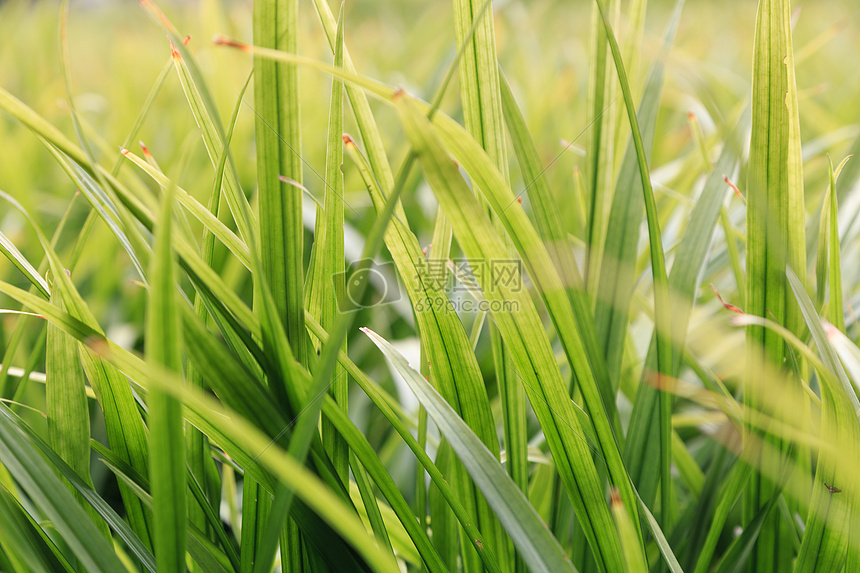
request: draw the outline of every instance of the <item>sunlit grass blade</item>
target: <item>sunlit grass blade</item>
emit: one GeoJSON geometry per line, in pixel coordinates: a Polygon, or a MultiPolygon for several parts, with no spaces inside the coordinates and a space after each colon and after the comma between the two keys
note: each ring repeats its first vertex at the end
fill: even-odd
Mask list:
{"type": "MultiPolygon", "coordinates": [[[[671,371],[672,363],[671,328],[672,322],[668,283],[657,207],[651,182],[647,156],[637,118],[633,97],[618,44],[611,27],[606,10],[601,0],[596,0],[606,31],[627,111],[640,172],[648,227],[652,277],[654,293],[654,309],[657,356],[657,373],[667,373],[671,371]]],[[[670,523],[671,489],[671,416],[673,402],[671,394],[665,391],[660,394],[659,407],[661,498],[661,522],[665,528],[670,523]]]]}
{"type": "MultiPolygon", "coordinates": [[[[492,5],[483,8],[481,3],[468,0],[454,0],[453,5],[455,33],[459,57],[458,65],[462,106],[465,127],[475,140],[480,143],[490,159],[506,179],[508,174],[507,153],[500,89],[499,69],[496,54],[496,43],[492,5]]],[[[524,441],[523,431],[525,420],[525,396],[509,354],[495,325],[490,323],[490,336],[497,384],[501,395],[506,438],[511,436],[510,455],[520,457],[518,465],[522,465],[523,452],[521,446],[524,441]]],[[[463,554],[465,571],[475,571],[477,556],[470,550],[463,554]]],[[[501,538],[491,539],[497,552],[504,557],[509,552],[501,538]]],[[[516,571],[522,570],[522,564],[517,556],[516,571]]],[[[520,482],[520,488],[525,492],[525,484],[520,482]]],[[[497,227],[501,230],[501,224],[496,222],[497,227]]],[[[484,265],[493,263],[485,260],[484,265]]]]}
{"type": "MultiPolygon", "coordinates": [[[[263,274],[267,281],[295,356],[302,362],[306,361],[306,333],[304,325],[302,253],[303,231],[301,216],[302,193],[299,188],[281,183],[278,174],[302,183],[302,170],[298,71],[297,66],[255,57],[255,100],[260,244],[263,274]]],[[[298,49],[298,0],[262,0],[254,3],[254,38],[257,45],[296,54],[298,49]]]]}
{"type": "MultiPolygon", "coordinates": [[[[591,124],[587,149],[587,162],[586,177],[588,182],[587,249],[586,281],[593,307],[597,298],[597,291],[609,223],[610,205],[612,200],[615,180],[616,116],[614,105],[617,91],[617,84],[614,78],[612,58],[609,52],[606,31],[601,21],[599,9],[594,5],[591,20],[591,36],[589,44],[589,67],[587,109],[591,124]]],[[[616,23],[620,14],[620,0],[608,0],[607,5],[616,23]]]]}
{"type": "MultiPolygon", "coordinates": [[[[676,254],[669,280],[669,287],[674,306],[673,319],[673,341],[678,346],[684,341],[689,319],[698,290],[702,270],[705,265],[719,215],[725,196],[725,187],[721,173],[734,171],[741,158],[743,146],[741,139],[746,131],[749,119],[747,114],[738,124],[728,138],[716,166],[707,179],[699,199],[690,216],[684,236],[676,254]]],[[[640,495],[650,505],[655,498],[660,474],[659,469],[649,462],[657,455],[656,449],[659,444],[657,423],[659,394],[657,390],[642,380],[639,385],[630,424],[625,453],[628,469],[640,495]]],[[[652,339],[646,359],[645,375],[656,368],[656,335],[652,339]]],[[[682,363],[682,355],[679,351],[673,358],[670,376],[678,376],[682,363]]]]}
{"type": "MultiPolygon", "coordinates": [[[[484,544],[484,538],[474,524],[474,520],[463,505],[444,475],[433,462],[404,423],[400,419],[378,386],[363,373],[345,354],[341,353],[338,358],[356,382],[379,409],[415,455],[428,473],[434,486],[436,486],[443,500],[450,507],[460,524],[474,542],[484,544]]],[[[326,339],[327,335],[309,315],[307,318],[309,331],[322,340],[326,339]]],[[[493,562],[488,559],[490,552],[482,552],[481,556],[486,567],[491,570],[496,570],[498,566],[493,566],[493,562]]],[[[455,552],[452,559],[456,557],[455,552]]]]}

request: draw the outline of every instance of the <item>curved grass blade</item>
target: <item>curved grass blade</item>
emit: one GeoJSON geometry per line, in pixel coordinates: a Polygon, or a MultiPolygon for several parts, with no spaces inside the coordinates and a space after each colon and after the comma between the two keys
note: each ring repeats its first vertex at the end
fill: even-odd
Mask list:
{"type": "Polygon", "coordinates": [[[49,287],[45,279],[39,273],[20,252],[4,233],[0,233],[0,251],[14,266],[18,268],[37,290],[46,298],[50,297],[49,287]]]}
{"type": "MultiPolygon", "coordinates": [[[[87,570],[108,572],[125,570],[112,547],[68,490],[62,484],[59,479],[27,441],[24,435],[10,421],[6,415],[0,415],[0,455],[5,466],[34,503],[46,516],[87,570]]],[[[0,410],[7,411],[6,405],[0,405],[0,410]]]]}
{"type": "Polygon", "coordinates": [[[376,344],[404,378],[441,431],[491,505],[525,561],[531,570],[548,572],[573,571],[572,566],[558,543],[524,495],[478,438],[431,385],[409,366],[405,359],[385,340],[369,329],[363,328],[363,332],[376,344]]]}

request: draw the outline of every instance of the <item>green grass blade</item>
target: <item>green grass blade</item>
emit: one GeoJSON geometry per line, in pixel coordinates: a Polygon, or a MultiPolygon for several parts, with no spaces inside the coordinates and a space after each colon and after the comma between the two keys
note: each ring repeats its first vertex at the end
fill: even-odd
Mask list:
{"type": "Polygon", "coordinates": [[[98,493],[92,489],[92,485],[85,482],[74,469],[63,460],[50,445],[13,413],[8,410],[0,410],[0,415],[7,417],[14,425],[26,435],[28,439],[74,488],[86,505],[85,509],[93,510],[100,520],[103,519],[102,525],[108,524],[127,545],[146,570],[156,573],[156,563],[154,557],[128,525],[98,493]]]}
{"type": "MultiPolygon", "coordinates": [[[[89,487],[93,486],[90,471],[90,427],[89,406],[83,372],[77,350],[76,342],[54,326],[49,325],[47,335],[46,358],[46,404],[49,439],[53,449],[76,473],[89,487]]],[[[106,526],[96,513],[90,510],[91,516],[105,538],[109,539],[110,535],[106,526]]],[[[52,302],[62,308],[62,300],[60,296],[54,296],[52,302]]],[[[73,491],[70,483],[69,488],[73,491]]]]}
{"type": "MultiPolygon", "coordinates": [[[[733,171],[741,160],[743,145],[741,140],[749,123],[748,113],[738,124],[730,135],[714,169],[706,180],[702,193],[690,216],[686,231],[676,254],[669,280],[670,293],[673,298],[673,340],[679,347],[684,339],[700,280],[725,194],[725,185],[721,174],[733,171]]],[[[659,393],[643,380],[639,385],[631,419],[625,453],[628,470],[642,498],[650,505],[655,498],[659,480],[659,468],[650,462],[657,453],[656,449],[659,444],[657,422],[659,393]]],[[[656,368],[656,338],[652,336],[643,376],[656,368]]],[[[670,376],[677,376],[680,371],[682,357],[680,352],[674,357],[670,376]]]]}
{"type": "MultiPolygon", "coordinates": [[[[484,543],[484,538],[474,523],[474,519],[468,512],[448,482],[451,474],[443,474],[399,417],[395,411],[391,400],[386,398],[379,387],[347,357],[345,353],[339,353],[339,359],[344,367],[391,424],[417,458],[429,475],[434,486],[436,486],[445,503],[450,507],[460,524],[476,545],[484,543]]],[[[324,342],[327,337],[325,331],[308,314],[307,322],[310,332],[324,342]]],[[[480,552],[486,567],[491,570],[496,570],[491,561],[487,560],[490,552],[480,552]]]]}
{"type": "MultiPolygon", "coordinates": [[[[458,50],[458,64],[463,115],[466,129],[483,148],[493,163],[506,178],[508,172],[506,143],[503,120],[494,24],[491,2],[488,6],[468,0],[453,0],[455,34],[458,50]]],[[[509,455],[518,457],[520,467],[525,456],[521,446],[525,439],[522,431],[525,423],[525,397],[508,352],[495,325],[490,324],[490,335],[497,383],[501,394],[506,443],[509,455]],[[506,442],[510,434],[511,442],[506,442]]],[[[464,567],[466,571],[474,571],[477,567],[477,554],[467,550],[464,554],[464,567]]],[[[491,540],[497,553],[504,558],[508,553],[508,548],[501,538],[494,535],[491,540]]],[[[518,556],[515,569],[520,572],[523,566],[518,556]]],[[[519,482],[520,488],[525,492],[525,483],[519,482]]],[[[508,558],[502,561],[507,566],[508,558]]]]}
{"type": "Polygon", "coordinates": [[[357,487],[359,490],[366,515],[374,535],[381,547],[393,553],[391,542],[389,536],[388,527],[383,518],[378,501],[375,496],[371,482],[367,472],[352,452],[350,454],[350,467],[353,473],[357,487]]]}
{"type": "Polygon", "coordinates": [[[830,182],[829,205],[824,208],[829,208],[829,250],[830,254],[829,261],[830,308],[829,317],[833,326],[845,333],[845,316],[843,304],[843,289],[841,263],[841,246],[838,219],[838,204],[837,181],[840,172],[848,157],[835,170],[830,163],[830,182]]]}
{"type": "Polygon", "coordinates": [[[4,234],[0,233],[0,252],[14,265],[18,268],[31,283],[44,297],[48,298],[50,294],[48,285],[46,281],[15,246],[4,234]]]}
{"type": "MultiPolygon", "coordinates": [[[[185,447],[181,404],[173,398],[155,390],[148,395],[150,438],[150,475],[154,505],[155,552],[160,570],[178,572],[185,571],[185,524],[187,515],[185,473],[185,447]]],[[[176,372],[181,372],[180,327],[174,269],[173,251],[171,242],[173,221],[174,189],[168,188],[164,196],[151,263],[149,296],[146,325],[146,352],[148,360],[176,372]]]]}
{"type": "MultiPolygon", "coordinates": [[[[596,0],[606,30],[626,107],[637,157],[643,189],[646,215],[648,226],[652,272],[654,287],[655,330],[657,338],[657,373],[664,374],[671,372],[672,362],[671,329],[672,319],[667,276],[658,214],[649,172],[647,156],[637,118],[631,90],[618,44],[610,25],[607,13],[601,0],[596,0]]],[[[660,450],[662,522],[664,527],[670,522],[671,488],[671,415],[673,403],[672,395],[664,390],[660,395],[659,408],[660,450]]]]}
{"type": "MultiPolygon", "coordinates": [[[[789,265],[805,274],[805,215],[797,97],[795,81],[790,21],[791,11],[789,0],[761,0],[758,10],[753,67],[753,115],[747,187],[747,283],[746,312],[761,317],[770,316],[796,334],[800,333],[802,320],[785,283],[785,266],[789,265]]],[[[772,513],[764,525],[751,557],[751,570],[759,572],[776,571],[788,566],[792,550],[784,540],[784,528],[780,526],[778,513],[772,513]]],[[[752,325],[747,331],[747,364],[756,364],[764,359],[774,364],[781,364],[786,354],[783,340],[774,333],[752,325]]],[[[755,517],[770,497],[775,484],[757,471],[749,488],[745,491],[744,514],[747,521],[755,517]]],[[[745,404],[754,407],[765,399],[752,384],[745,391],[745,404]]],[[[778,464],[780,460],[774,459],[766,463],[778,464]]]]}
{"type": "MultiPolygon", "coordinates": [[[[610,205],[612,200],[615,177],[615,132],[616,114],[613,106],[616,98],[617,84],[612,77],[613,65],[605,29],[601,21],[600,12],[595,5],[591,20],[591,37],[589,45],[589,67],[587,109],[592,122],[587,150],[588,157],[586,176],[588,180],[587,256],[586,277],[587,289],[591,297],[593,306],[597,298],[599,280],[609,225],[610,205]]],[[[616,22],[620,12],[620,0],[608,0],[607,6],[616,22]]]]}
{"type": "MultiPolygon", "coordinates": [[[[320,324],[327,329],[333,325],[338,313],[338,301],[344,300],[346,286],[344,271],[344,189],[342,169],[343,159],[343,109],[344,89],[343,82],[335,78],[332,83],[326,158],[325,220],[321,240],[317,238],[322,248],[324,264],[317,271],[322,270],[319,280],[324,283],[321,295],[323,300],[320,324]]],[[[343,440],[325,421],[323,427],[323,441],[342,481],[348,484],[349,476],[349,452],[343,440]]],[[[349,380],[341,366],[337,365],[332,373],[333,381],[329,391],[338,405],[347,413],[348,409],[349,380]]],[[[343,67],[344,17],[342,3],[338,26],[334,63],[335,67],[343,67]]],[[[346,352],[346,341],[341,349],[346,352]]]]}
{"type": "Polygon", "coordinates": [[[528,194],[534,213],[537,228],[568,292],[589,360],[597,382],[604,408],[609,418],[616,436],[620,441],[623,436],[612,387],[612,378],[607,370],[606,361],[599,345],[590,301],[586,293],[582,275],[575,260],[573,246],[558,210],[554,194],[543,174],[543,168],[521,112],[518,107],[506,79],[501,75],[502,97],[506,121],[524,180],[531,183],[528,194]]]}
{"type": "MultiPolygon", "coordinates": [[[[644,204],[642,187],[635,148],[632,142],[628,144],[621,165],[617,184],[608,214],[608,227],[613,230],[605,238],[605,245],[602,249],[602,263],[595,263],[600,275],[594,278],[600,296],[596,298],[594,313],[597,331],[609,372],[609,378],[615,385],[613,394],[618,390],[617,386],[622,366],[623,349],[627,331],[630,304],[633,293],[639,229],[643,218],[644,204]]],[[[666,30],[661,50],[646,82],[637,116],[641,126],[644,142],[649,156],[654,140],[658,113],[662,95],[667,57],[675,36],[684,4],[677,4],[666,30]]]]}
{"type": "MultiPolygon", "coordinates": [[[[296,66],[255,57],[255,98],[260,242],[263,274],[271,292],[295,356],[302,362],[306,361],[307,336],[304,325],[302,253],[303,231],[301,216],[302,193],[299,188],[281,183],[278,174],[301,183],[303,179],[302,170],[298,72],[296,66]]],[[[298,49],[298,0],[262,0],[254,3],[254,38],[257,45],[296,54],[298,49]]]]}
{"type": "MultiPolygon", "coordinates": [[[[415,315],[418,329],[432,365],[432,379],[434,384],[490,450],[498,454],[499,448],[489,403],[479,368],[470,343],[457,314],[449,304],[444,282],[439,275],[438,268],[434,271],[424,258],[418,241],[405,222],[405,217],[393,219],[384,240],[406,288],[406,292],[417,311],[415,315]]],[[[493,527],[498,527],[484,501],[475,498],[474,486],[470,484],[466,475],[461,472],[452,482],[481,530],[488,536],[494,536],[493,527]]],[[[352,141],[347,140],[347,149],[358,167],[380,217],[385,209],[386,197],[373,178],[367,160],[360,154],[352,141]]]]}

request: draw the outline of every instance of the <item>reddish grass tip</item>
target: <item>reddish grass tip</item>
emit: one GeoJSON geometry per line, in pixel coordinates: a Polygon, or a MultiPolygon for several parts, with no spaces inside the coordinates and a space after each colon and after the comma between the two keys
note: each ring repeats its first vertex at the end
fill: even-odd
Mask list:
{"type": "Polygon", "coordinates": [[[212,42],[216,45],[225,46],[236,48],[246,52],[250,51],[250,46],[238,41],[220,34],[216,34],[213,38],[212,42]]]}
{"type": "Polygon", "coordinates": [[[127,148],[120,147],[120,151],[122,155],[127,156],[131,153],[126,149],[127,148]]]}
{"type": "Polygon", "coordinates": [[[617,507],[622,505],[622,501],[618,489],[613,486],[610,490],[610,499],[613,506],[617,507]]]}
{"type": "Polygon", "coordinates": [[[725,302],[724,300],[714,285],[711,282],[710,286],[712,290],[719,300],[720,302],[726,309],[741,315],[745,314],[740,308],[732,304],[725,302]]]}
{"type": "Polygon", "coordinates": [[[518,204],[522,205],[523,199],[522,197],[517,197],[517,200],[518,204]]]}
{"type": "Polygon", "coordinates": [[[691,121],[696,119],[696,114],[691,110],[689,111],[688,112],[688,119],[691,120],[691,121]]]}
{"type": "Polygon", "coordinates": [[[191,39],[191,35],[186,35],[183,40],[183,45],[186,46],[188,45],[191,39]]]}
{"type": "Polygon", "coordinates": [[[743,195],[737,186],[730,180],[728,176],[724,174],[723,178],[727,185],[728,185],[732,188],[735,193],[739,198],[744,199],[743,195]]]}
{"type": "Polygon", "coordinates": [[[354,141],[349,134],[343,132],[342,137],[342,138],[344,145],[355,145],[354,141]]]}

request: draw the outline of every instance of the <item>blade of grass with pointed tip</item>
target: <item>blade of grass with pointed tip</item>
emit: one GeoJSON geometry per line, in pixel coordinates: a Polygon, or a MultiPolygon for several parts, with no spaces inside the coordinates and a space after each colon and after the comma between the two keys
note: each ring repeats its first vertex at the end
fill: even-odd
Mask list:
{"type": "MultiPolygon", "coordinates": [[[[613,107],[616,98],[617,84],[612,76],[613,66],[605,29],[601,21],[600,10],[595,5],[591,19],[591,35],[589,45],[589,65],[587,108],[591,123],[586,175],[588,182],[588,214],[586,243],[587,247],[586,282],[593,306],[597,299],[599,280],[609,225],[609,216],[615,178],[615,135],[616,113],[613,107]]],[[[617,23],[620,12],[620,0],[608,0],[607,5],[617,23]]]]}
{"type": "MultiPolygon", "coordinates": [[[[378,127],[375,121],[366,95],[362,89],[348,82],[345,87],[366,152],[373,172],[384,189],[393,189],[395,182],[386,154],[378,127]]],[[[337,45],[337,22],[326,0],[313,0],[314,6],[333,55],[336,51],[337,45]]],[[[344,45],[343,50],[343,69],[352,74],[356,71],[348,50],[344,45]]]]}
{"type": "Polygon", "coordinates": [[[524,495],[478,438],[427,381],[422,378],[389,343],[367,328],[362,329],[380,349],[404,378],[455,451],[478,486],[487,498],[530,570],[551,572],[574,571],[558,543],[524,495]]]}
{"type": "Polygon", "coordinates": [[[838,218],[838,201],[837,182],[840,172],[849,158],[846,158],[835,170],[830,163],[830,192],[828,209],[830,213],[829,246],[830,255],[829,260],[830,308],[829,316],[833,325],[842,332],[846,330],[843,303],[843,290],[841,264],[841,249],[838,218]]]}
{"type": "MultiPolygon", "coordinates": [[[[771,316],[797,335],[802,328],[802,319],[785,283],[785,265],[806,271],[805,216],[798,108],[790,24],[790,0],[761,0],[758,9],[753,66],[753,113],[747,188],[747,289],[746,312],[761,317],[771,316]]],[[[778,513],[771,513],[762,530],[751,557],[751,570],[758,572],[776,571],[787,566],[793,549],[782,541],[782,529],[778,513]]],[[[747,328],[747,363],[753,364],[763,360],[780,365],[786,355],[782,337],[756,326],[747,328]]],[[[771,496],[775,484],[755,471],[752,485],[745,490],[744,507],[745,522],[753,519],[771,496]]],[[[755,386],[750,381],[744,393],[746,403],[754,409],[766,397],[757,395],[755,386]]]]}
{"type": "MultiPolygon", "coordinates": [[[[662,374],[669,373],[672,367],[671,327],[672,323],[669,290],[658,213],[650,178],[648,162],[636,114],[635,105],[619,47],[608,18],[607,12],[601,0],[596,0],[609,42],[628,115],[641,178],[648,227],[654,296],[655,331],[657,339],[657,372],[662,374]]],[[[672,395],[666,391],[660,393],[659,408],[660,464],[661,486],[661,515],[663,526],[668,526],[670,519],[671,491],[671,415],[673,402],[672,395]]]]}
{"type": "MultiPolygon", "coordinates": [[[[157,390],[148,394],[150,438],[150,475],[154,505],[155,553],[160,570],[179,573],[185,570],[185,523],[187,515],[185,473],[185,447],[181,403],[157,390]]],[[[174,271],[173,251],[171,242],[173,221],[174,189],[169,186],[164,195],[161,212],[156,230],[154,251],[151,259],[149,296],[146,320],[146,350],[147,360],[181,374],[180,327],[174,271]]]]}
{"type": "MultiPolygon", "coordinates": [[[[342,80],[333,77],[332,83],[326,156],[325,220],[321,243],[324,264],[316,270],[323,270],[316,287],[321,288],[322,308],[320,324],[327,329],[333,325],[338,313],[338,301],[345,297],[344,254],[344,190],[342,169],[343,159],[343,108],[344,88],[342,80]]],[[[323,442],[342,481],[349,483],[349,453],[344,440],[324,421],[322,430],[323,442]]],[[[344,412],[348,411],[349,380],[341,366],[337,365],[332,373],[333,381],[329,391],[344,412]]],[[[335,67],[343,67],[344,15],[342,3],[338,24],[334,63],[335,67]]],[[[346,340],[341,349],[346,352],[346,340]]]]}

